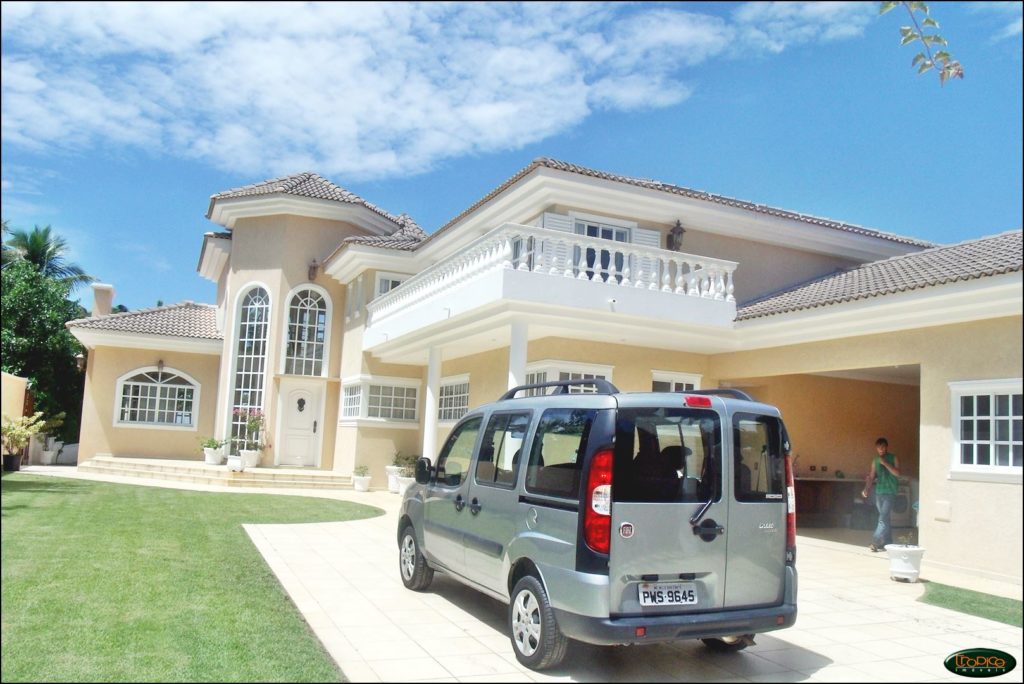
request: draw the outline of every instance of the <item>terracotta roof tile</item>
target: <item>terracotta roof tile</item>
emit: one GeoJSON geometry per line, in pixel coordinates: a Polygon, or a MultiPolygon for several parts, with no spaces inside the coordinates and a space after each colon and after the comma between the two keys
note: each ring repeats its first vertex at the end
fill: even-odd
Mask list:
{"type": "Polygon", "coordinates": [[[276,178],[224,191],[211,196],[207,217],[211,217],[214,205],[219,200],[277,194],[287,194],[303,197],[360,205],[398,224],[397,217],[313,172],[304,172],[297,174],[276,178]]]}
{"type": "Polygon", "coordinates": [[[540,157],[514,175],[477,202],[455,217],[434,233],[433,237],[455,224],[538,168],[542,167],[617,182],[742,209],[803,222],[828,228],[884,239],[903,244],[924,247],[933,247],[934,243],[897,235],[846,223],[799,213],[653,180],[636,178],[604,172],[557,160],[540,157]]]}
{"type": "Polygon", "coordinates": [[[901,292],[949,283],[1014,272],[1022,271],[1022,232],[1018,230],[947,246],[939,247],[866,264],[847,271],[822,277],[787,290],[740,306],[736,320],[745,320],[901,292]]]}
{"type": "Polygon", "coordinates": [[[108,315],[73,320],[66,323],[66,327],[94,330],[218,340],[223,339],[223,333],[217,328],[215,306],[187,301],[178,304],[108,315]]]}
{"type": "Polygon", "coordinates": [[[413,219],[405,214],[398,216],[396,221],[401,225],[400,229],[391,235],[387,236],[355,236],[344,239],[342,244],[361,244],[376,247],[409,251],[413,251],[427,238],[427,234],[422,229],[413,219]]]}

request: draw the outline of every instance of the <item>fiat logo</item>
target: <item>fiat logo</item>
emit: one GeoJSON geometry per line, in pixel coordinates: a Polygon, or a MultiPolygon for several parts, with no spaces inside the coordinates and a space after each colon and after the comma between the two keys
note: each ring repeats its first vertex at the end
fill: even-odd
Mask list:
{"type": "Polygon", "coordinates": [[[625,522],[620,525],[619,531],[620,537],[627,539],[631,538],[634,534],[634,528],[633,523],[625,522]]]}

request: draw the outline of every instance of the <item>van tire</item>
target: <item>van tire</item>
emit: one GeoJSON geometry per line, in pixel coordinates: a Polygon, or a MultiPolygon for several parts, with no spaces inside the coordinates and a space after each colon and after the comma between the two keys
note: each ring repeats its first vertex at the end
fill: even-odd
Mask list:
{"type": "Polygon", "coordinates": [[[511,643],[518,661],[525,666],[533,670],[542,670],[557,666],[565,658],[569,641],[561,632],[543,585],[535,576],[527,575],[519,580],[512,591],[508,618],[511,643]]]}
{"type": "Polygon", "coordinates": [[[412,525],[408,525],[403,528],[400,538],[400,545],[399,563],[401,579],[405,587],[414,591],[423,591],[431,584],[434,572],[427,563],[419,548],[412,525]]]}
{"type": "Polygon", "coordinates": [[[711,651],[728,653],[741,651],[747,647],[749,643],[747,639],[741,637],[732,642],[724,640],[720,638],[705,638],[701,639],[705,646],[711,651]]]}

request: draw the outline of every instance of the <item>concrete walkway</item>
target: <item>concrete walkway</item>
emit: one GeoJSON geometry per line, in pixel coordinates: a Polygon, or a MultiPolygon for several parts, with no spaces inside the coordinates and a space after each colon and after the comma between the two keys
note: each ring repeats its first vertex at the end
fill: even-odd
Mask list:
{"type": "MultiPolygon", "coordinates": [[[[352,522],[287,525],[246,525],[247,532],[309,624],[350,680],[371,682],[460,681],[766,682],[770,681],[895,682],[965,681],[942,667],[946,656],[960,649],[983,647],[1002,649],[1022,661],[1022,629],[918,603],[925,586],[890,581],[886,554],[872,554],[864,548],[798,536],[799,616],[795,627],[756,637],[757,645],[737,654],[713,654],[696,641],[609,649],[575,643],[562,667],[540,674],[521,667],[514,658],[505,627],[507,606],[474,592],[439,573],[426,593],[406,591],[399,578],[396,528],[399,495],[382,492],[278,490],[262,489],[258,492],[316,496],[349,500],[383,508],[385,516],[352,522]]],[[[113,478],[79,475],[74,469],[32,466],[23,469],[29,473],[118,481],[113,478]]],[[[181,488],[239,493],[251,490],[182,484],[181,488]]],[[[994,680],[1021,682],[1024,665],[994,680]]],[[[171,486],[175,484],[122,478],[127,485],[171,486]]]]}

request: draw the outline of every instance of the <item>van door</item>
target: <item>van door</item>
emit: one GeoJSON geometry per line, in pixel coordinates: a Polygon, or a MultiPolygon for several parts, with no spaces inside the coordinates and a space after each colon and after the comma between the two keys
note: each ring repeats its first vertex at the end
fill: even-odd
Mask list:
{"type": "Polygon", "coordinates": [[[466,578],[502,595],[507,593],[507,571],[505,567],[508,547],[515,537],[518,525],[522,523],[522,516],[517,515],[519,503],[516,485],[522,459],[522,449],[530,424],[532,412],[528,411],[492,413],[483,432],[469,488],[468,517],[464,516],[460,520],[464,534],[466,578]]]}
{"type": "Polygon", "coordinates": [[[747,413],[736,413],[732,417],[734,459],[730,479],[731,504],[728,539],[729,571],[725,595],[725,607],[742,607],[779,604],[783,601],[785,569],[786,523],[786,494],[785,465],[781,421],[777,417],[747,413]]]}
{"type": "Polygon", "coordinates": [[[465,573],[465,564],[463,530],[464,519],[470,515],[467,509],[470,465],[482,422],[481,415],[467,418],[453,429],[440,452],[434,471],[434,476],[425,493],[423,533],[424,539],[423,549],[430,560],[451,572],[461,575],[465,573]]]}
{"type": "Polygon", "coordinates": [[[713,409],[656,406],[618,409],[613,471],[609,575],[611,611],[617,616],[674,614],[721,609],[725,603],[728,515],[728,499],[722,495],[722,424],[718,412],[713,409]]]}

